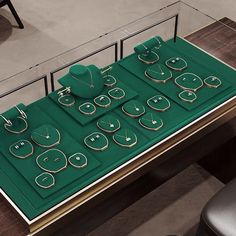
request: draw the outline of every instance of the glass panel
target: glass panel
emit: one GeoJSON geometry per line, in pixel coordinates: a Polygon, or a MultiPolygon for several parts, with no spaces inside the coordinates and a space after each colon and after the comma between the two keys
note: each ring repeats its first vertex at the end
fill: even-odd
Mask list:
{"type": "MultiPolygon", "coordinates": [[[[235,58],[235,49],[230,51],[230,45],[228,45],[229,51],[227,55],[221,53],[221,47],[224,46],[224,40],[236,34],[236,30],[230,26],[226,24],[228,20],[224,19],[219,21],[203,13],[197,9],[190,6],[182,1],[178,1],[159,10],[157,10],[146,16],[136,20],[97,38],[71,49],[20,73],[7,78],[0,78],[0,94],[4,94],[8,91],[16,88],[27,82],[32,81],[45,74],[48,76],[48,83],[50,79],[50,73],[58,68],[66,65],[104,47],[113,43],[118,42],[118,60],[120,52],[120,40],[137,33],[138,34],[124,41],[124,56],[133,52],[133,48],[136,44],[146,40],[155,35],[160,35],[164,40],[173,39],[176,25],[178,30],[176,34],[180,37],[184,37],[203,49],[224,61],[229,61],[230,57],[235,58]],[[203,28],[212,24],[216,31],[224,28],[225,34],[208,34],[209,29],[203,28]],[[203,32],[201,37],[194,32],[201,30],[203,32]]],[[[15,93],[11,101],[16,103],[19,101],[27,100],[27,103],[34,101],[44,96],[43,87],[43,82],[37,82],[36,84],[24,89],[24,91],[15,93]]],[[[83,64],[95,64],[99,67],[103,67],[114,62],[115,58],[115,45],[86,59],[79,61],[83,64]]],[[[1,108],[6,108],[10,103],[9,99],[0,98],[1,108]]],[[[68,71],[68,67],[54,74],[56,80],[68,71]]],[[[55,82],[55,88],[60,87],[55,82]]],[[[235,66],[232,61],[232,66],[235,66]]],[[[49,91],[51,89],[49,84],[49,91]]]]}

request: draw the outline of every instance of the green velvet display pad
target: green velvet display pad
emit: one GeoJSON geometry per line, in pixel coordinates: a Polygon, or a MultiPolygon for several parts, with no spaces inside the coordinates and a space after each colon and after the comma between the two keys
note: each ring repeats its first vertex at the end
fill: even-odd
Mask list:
{"type": "MultiPolygon", "coordinates": [[[[0,128],[0,185],[3,190],[26,216],[30,220],[34,219],[75,194],[78,194],[87,187],[113,171],[117,168],[140,155],[149,148],[163,140],[224,102],[236,95],[236,72],[232,69],[224,64],[183,40],[178,38],[176,44],[170,39],[165,45],[161,47],[160,55],[160,59],[163,65],[165,59],[174,56],[184,57],[189,63],[188,71],[194,72],[203,79],[209,75],[212,74],[222,79],[222,90],[212,88],[208,90],[220,91],[214,94],[199,93],[206,88],[200,88],[197,94],[199,97],[199,104],[191,108],[191,104],[183,104],[177,100],[177,93],[183,91],[170,81],[165,84],[152,84],[141,78],[129,69],[125,69],[123,63],[128,63],[130,59],[135,59],[134,55],[129,56],[120,62],[122,66],[118,63],[113,64],[111,74],[115,76],[118,81],[117,88],[121,83],[135,91],[132,96],[145,107],[145,115],[151,112],[155,114],[156,119],[160,118],[163,122],[163,126],[159,129],[155,131],[147,129],[139,124],[139,119],[143,116],[135,118],[129,116],[122,111],[122,105],[125,101],[125,99],[111,109],[103,108],[105,113],[100,113],[100,118],[103,115],[111,115],[120,121],[121,129],[128,129],[135,133],[137,137],[137,144],[130,148],[120,146],[113,141],[113,133],[107,133],[99,129],[97,125],[98,117],[94,117],[88,121],[83,120],[82,122],[69,113],[70,108],[65,108],[58,104],[56,100],[52,100],[56,93],[30,104],[27,108],[27,115],[29,115],[29,130],[20,135],[8,134],[1,125],[0,128]],[[34,184],[34,178],[42,172],[36,165],[35,160],[35,155],[24,160],[17,159],[10,154],[8,150],[9,145],[20,139],[30,139],[30,132],[39,126],[48,123],[56,127],[62,134],[62,140],[61,144],[55,147],[63,151],[67,157],[76,152],[83,152],[88,158],[88,166],[83,169],[77,169],[74,167],[70,166],[55,175],[56,185],[49,189],[42,189],[34,184]],[[101,132],[106,136],[109,142],[108,148],[103,151],[96,151],[91,149],[84,144],[84,138],[95,132],[101,132]],[[169,98],[170,104],[170,108],[162,112],[154,110],[147,105],[147,100],[157,95],[161,95],[169,98]],[[167,90],[168,84],[172,86],[173,90],[167,90]],[[183,52],[188,52],[188,57],[182,53],[183,52]],[[201,63],[208,67],[201,67],[201,63]],[[203,94],[208,98],[202,98],[203,94]]],[[[45,149],[38,147],[34,144],[35,149],[35,153],[42,153],[45,149]]],[[[182,73],[179,72],[173,72],[174,78],[182,73]]],[[[145,68],[143,66],[139,73],[144,72],[145,68]]],[[[77,106],[83,101],[77,101],[77,106]]],[[[82,114],[76,110],[77,114],[82,114]]],[[[134,66],[136,72],[137,66],[134,66]]],[[[140,65],[138,61],[136,65],[140,65]]]]}
{"type": "MultiPolygon", "coordinates": [[[[77,142],[65,131],[60,129],[54,121],[50,117],[45,114],[38,108],[34,106],[27,111],[29,126],[30,128],[23,134],[19,136],[19,135],[10,134],[10,133],[4,130],[0,133],[0,137],[2,144],[5,148],[1,148],[2,153],[3,153],[7,160],[28,182],[38,193],[43,199],[63,188],[75,180],[79,178],[95,168],[99,166],[100,163],[83,147],[77,142]],[[73,167],[68,163],[67,168],[55,174],[53,174],[57,183],[52,188],[46,189],[40,188],[35,182],[35,178],[39,175],[44,172],[36,163],[36,157],[48,149],[49,148],[43,148],[34,143],[31,138],[31,134],[34,129],[46,123],[52,125],[58,129],[61,135],[61,140],[60,144],[52,147],[63,151],[67,158],[75,153],[80,152],[86,155],[88,159],[88,163],[87,167],[79,170],[73,167]],[[34,153],[30,156],[25,159],[20,159],[14,156],[9,152],[8,147],[20,139],[24,139],[30,141],[33,145],[34,149],[34,153]],[[8,137],[7,139],[3,137],[8,137]]],[[[9,174],[9,178],[13,178],[12,173],[7,172],[6,174],[9,174]]],[[[36,204],[33,200],[31,204],[36,204]]],[[[30,197],[31,192],[28,192],[30,197]]],[[[12,180],[14,183],[14,178],[12,180]]],[[[27,190],[24,191],[27,193],[27,190]]]]}
{"type": "MultiPolygon", "coordinates": [[[[101,94],[109,97],[108,92],[110,90],[117,87],[123,89],[125,92],[125,97],[120,99],[116,99],[110,98],[111,100],[111,105],[107,107],[102,107],[98,106],[94,103],[94,99],[85,99],[74,96],[76,101],[74,105],[72,107],[68,107],[61,105],[58,101],[58,96],[57,91],[53,93],[52,92],[49,96],[55,103],[59,105],[69,114],[77,121],[81,123],[79,124],[85,125],[101,116],[109,111],[114,109],[120,105],[133,98],[138,95],[137,94],[137,93],[123,83],[121,82],[116,82],[118,83],[111,87],[108,87],[104,86],[104,89],[101,94]],[[81,113],[78,109],[78,107],[84,103],[89,102],[96,106],[96,112],[90,115],[88,115],[81,113]]],[[[122,74],[116,74],[113,70],[112,74],[118,81],[122,74]]]]}
{"type": "Polygon", "coordinates": [[[180,49],[176,49],[176,47],[169,45],[165,43],[158,51],[160,59],[156,64],[164,66],[165,65],[165,61],[172,57],[180,57],[187,61],[188,67],[183,71],[179,72],[171,70],[173,75],[172,79],[169,80],[165,83],[156,83],[145,76],[145,71],[150,65],[145,64],[138,59],[136,54],[132,54],[120,61],[119,64],[132,73],[156,89],[156,90],[161,92],[186,109],[191,110],[196,108],[227,89],[230,87],[230,83],[227,80],[231,79],[226,75],[220,76],[219,77],[223,83],[217,88],[210,88],[205,85],[195,92],[197,98],[193,103],[186,102],[180,99],[178,95],[184,90],[176,85],[174,81],[176,77],[186,72],[193,73],[199,76],[203,80],[211,75],[218,76],[218,74],[214,72],[214,68],[206,67],[207,63],[204,65],[198,58],[190,57],[190,52],[188,55],[180,49]]]}

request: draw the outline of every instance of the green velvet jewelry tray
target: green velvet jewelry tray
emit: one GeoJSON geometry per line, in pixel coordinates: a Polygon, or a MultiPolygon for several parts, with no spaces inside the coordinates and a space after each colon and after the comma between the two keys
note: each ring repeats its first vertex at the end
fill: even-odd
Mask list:
{"type": "Polygon", "coordinates": [[[137,93],[123,83],[119,81],[119,78],[123,76],[123,74],[113,69],[111,75],[115,76],[116,79],[117,77],[117,84],[111,88],[112,87],[104,87],[104,89],[101,93],[101,95],[105,95],[109,97],[108,92],[109,90],[113,88],[118,87],[124,90],[125,92],[125,97],[120,99],[112,99],[111,97],[111,105],[108,107],[99,107],[94,104],[94,103],[93,99],[85,99],[74,96],[76,101],[74,105],[72,107],[68,107],[61,105],[58,101],[58,94],[57,94],[59,90],[52,93],[49,96],[55,103],[63,108],[65,112],[66,112],[73,117],[76,121],[80,122],[80,124],[85,125],[94,120],[105,114],[109,111],[114,109],[129,100],[137,96],[137,93]],[[89,102],[95,105],[96,108],[96,112],[94,114],[88,115],[82,114],[78,109],[78,107],[84,103],[89,102]]]}
{"type": "MultiPolygon", "coordinates": [[[[98,115],[100,117],[105,114],[110,114],[116,117],[121,122],[121,128],[127,128],[132,130],[136,134],[138,141],[136,145],[131,148],[125,148],[118,145],[113,141],[112,134],[108,134],[100,130],[96,125],[98,116],[81,121],[77,119],[63,107],[59,105],[55,99],[56,94],[54,93],[27,106],[27,112],[29,125],[29,129],[21,135],[14,135],[6,132],[2,126],[0,128],[0,185],[2,189],[28,219],[32,220],[49,210],[53,207],[97,181],[118,167],[126,163],[149,148],[166,138],[229,99],[236,95],[236,71],[212,57],[180,38],[178,38],[175,44],[172,39],[168,41],[160,48],[160,62],[163,64],[168,57],[177,56],[185,58],[189,65],[186,71],[190,71],[204,78],[212,74],[222,79],[222,87],[216,88],[214,94],[211,89],[201,88],[196,93],[199,99],[196,103],[188,104],[178,100],[177,93],[181,91],[173,82],[173,78],[164,85],[155,84],[142,76],[146,66],[139,62],[135,53],[112,65],[112,73],[118,81],[118,84],[123,84],[127,87],[128,91],[134,91],[128,100],[133,97],[144,105],[146,112],[152,112],[158,115],[163,121],[163,127],[156,131],[147,130],[140,125],[137,118],[132,118],[126,115],[121,109],[122,105],[126,100],[109,110],[104,108],[105,112],[98,115]],[[36,155],[46,149],[36,147],[36,151],[34,156],[25,160],[19,160],[11,156],[8,150],[9,146],[17,140],[22,139],[29,139],[31,131],[35,128],[47,122],[57,128],[61,132],[62,138],[61,144],[57,147],[68,156],[81,150],[88,156],[88,166],[82,170],[75,170],[71,166],[55,175],[56,179],[56,185],[49,190],[39,189],[34,184],[34,178],[42,172],[36,165],[35,160],[36,155]],[[109,145],[107,149],[101,152],[90,150],[84,143],[84,138],[94,132],[100,132],[106,135],[109,145]],[[158,94],[168,97],[170,101],[170,109],[163,112],[159,112],[151,109],[147,104],[147,100],[158,94]],[[129,67],[133,64],[133,68],[129,67]]],[[[174,72],[173,77],[180,75],[182,73],[174,72]]],[[[81,103],[78,103],[74,109],[81,103]]]]}
{"type": "Polygon", "coordinates": [[[230,78],[225,75],[222,76],[218,75],[221,80],[222,80],[222,84],[217,89],[211,88],[205,85],[196,91],[197,99],[193,103],[189,103],[181,100],[178,96],[183,89],[176,85],[174,81],[175,78],[184,73],[193,73],[199,76],[203,80],[209,76],[213,75],[217,77],[217,73],[214,70],[206,66],[196,58],[185,53],[186,51],[182,52],[175,47],[165,44],[157,51],[161,59],[156,63],[160,65],[165,65],[166,60],[172,57],[180,57],[187,61],[188,66],[185,70],[181,71],[175,71],[171,70],[173,77],[165,83],[156,83],[151,80],[145,76],[145,70],[151,65],[144,64],[138,59],[136,54],[132,54],[128,56],[119,62],[120,65],[136,76],[141,79],[154,88],[159,92],[161,92],[167,97],[171,99],[189,111],[196,108],[201,105],[205,103],[210,99],[214,97],[227,89],[231,86],[228,81],[230,78]]]}
{"type": "MultiPolygon", "coordinates": [[[[5,157],[5,161],[6,161],[15,168],[15,169],[28,183],[42,198],[46,198],[56,192],[63,188],[69,184],[87,173],[100,165],[100,162],[95,159],[86,149],[77,142],[64,130],[60,130],[52,119],[42,112],[38,107],[35,106],[27,111],[29,125],[29,129],[21,135],[19,140],[19,135],[10,134],[5,130],[1,131],[0,138],[2,141],[2,146],[7,147],[18,141],[22,139],[27,140],[31,142],[34,148],[34,153],[29,157],[25,159],[21,159],[16,157],[11,154],[7,148],[1,148],[1,152],[5,157]],[[52,147],[57,149],[62,150],[67,157],[75,153],[79,152],[85,154],[88,160],[88,164],[86,168],[81,169],[77,169],[73,167],[68,163],[66,169],[63,171],[53,174],[56,182],[55,186],[51,188],[47,189],[40,188],[35,182],[35,177],[39,175],[44,172],[46,172],[40,169],[36,162],[36,157],[44,152],[50,148],[44,148],[39,146],[32,141],[31,136],[32,131],[45,123],[52,125],[59,130],[62,138],[59,145],[52,147]],[[9,138],[3,138],[7,136],[9,138]]],[[[31,188],[23,188],[25,196],[32,196],[31,188]]],[[[14,182],[15,178],[13,173],[7,171],[6,175],[14,182]]],[[[36,203],[34,199],[30,198],[29,197],[29,201],[32,201],[31,204],[38,208],[38,203],[36,203]]]]}

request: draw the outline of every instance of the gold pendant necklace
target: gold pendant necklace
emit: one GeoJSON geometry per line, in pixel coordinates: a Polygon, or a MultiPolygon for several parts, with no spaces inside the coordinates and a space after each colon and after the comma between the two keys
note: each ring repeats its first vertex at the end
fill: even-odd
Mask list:
{"type": "Polygon", "coordinates": [[[165,74],[161,68],[159,64],[158,68],[159,67],[160,72],[152,70],[153,69],[149,69],[149,71],[160,75],[164,75],[165,74]]]}
{"type": "Polygon", "coordinates": [[[50,137],[48,127],[46,127],[46,136],[45,134],[41,134],[37,132],[34,131],[34,134],[36,134],[44,138],[49,139],[50,137]]]}
{"type": "Polygon", "coordinates": [[[88,83],[84,81],[83,81],[80,79],[79,79],[71,74],[70,72],[70,74],[72,77],[73,78],[90,87],[90,88],[94,88],[95,87],[92,74],[89,68],[87,68],[88,71],[90,75],[90,83],[88,83]]]}
{"type": "Polygon", "coordinates": [[[59,131],[55,128],[52,126],[47,125],[49,126],[44,125],[37,129],[33,131],[31,135],[31,139],[38,145],[42,147],[52,147],[59,144],[61,139],[61,135],[59,131]],[[42,129],[44,130],[41,130],[42,129]]]}
{"type": "Polygon", "coordinates": [[[153,125],[157,123],[157,122],[153,117],[152,113],[150,113],[150,115],[151,119],[141,117],[143,118],[141,119],[148,121],[152,123],[153,125]]]}
{"type": "Polygon", "coordinates": [[[128,135],[128,130],[124,130],[124,133],[120,133],[119,131],[115,133],[112,137],[115,143],[116,143],[121,146],[130,148],[137,144],[137,138],[136,134],[132,132],[129,134],[128,135]],[[117,140],[117,138],[120,138],[121,140],[117,140]],[[121,141],[122,139],[124,141],[121,141]]]}

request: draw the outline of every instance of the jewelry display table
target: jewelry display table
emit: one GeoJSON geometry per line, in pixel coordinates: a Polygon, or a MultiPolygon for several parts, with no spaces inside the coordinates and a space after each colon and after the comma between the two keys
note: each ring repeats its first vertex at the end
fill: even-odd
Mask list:
{"type": "MultiPolygon", "coordinates": [[[[236,80],[232,80],[236,75],[234,70],[181,38],[177,37],[175,42],[171,39],[164,42],[157,50],[159,61],[151,66],[144,63],[138,59],[136,54],[132,54],[112,64],[112,69],[109,74],[103,77],[108,83],[107,78],[115,78],[115,83],[107,85],[99,97],[92,99],[80,99],[67,93],[60,95],[60,89],[37,101],[25,107],[21,105],[16,107],[19,114],[20,122],[27,120],[27,127],[16,131],[20,134],[11,133],[8,137],[9,120],[4,117],[9,115],[9,111],[3,114],[5,130],[0,134],[3,141],[1,148],[1,178],[2,193],[29,225],[25,228],[23,224],[10,222],[11,212],[3,202],[1,206],[7,210],[4,218],[7,222],[2,225],[12,225],[12,232],[19,234],[25,234],[26,230],[30,230],[32,234],[39,232],[52,223],[90,200],[151,163],[155,161],[163,162],[162,155],[207,127],[216,126],[234,117],[236,80]],[[161,79],[167,73],[172,74],[163,81],[152,81],[161,79]],[[145,73],[155,73],[148,74],[151,78],[145,77],[145,73]],[[182,66],[182,62],[188,66],[182,66]]],[[[198,31],[186,38],[194,37],[193,41],[197,39],[198,31]]],[[[216,25],[210,25],[198,32],[210,29],[216,25]]],[[[2,227],[3,234],[6,228],[2,227]]]]}

